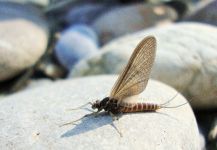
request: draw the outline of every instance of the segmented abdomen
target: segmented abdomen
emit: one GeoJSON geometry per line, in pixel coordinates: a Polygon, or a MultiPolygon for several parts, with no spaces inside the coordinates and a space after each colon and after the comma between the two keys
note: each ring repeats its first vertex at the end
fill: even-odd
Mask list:
{"type": "Polygon", "coordinates": [[[123,104],[122,105],[121,112],[137,112],[150,111],[154,111],[160,108],[160,105],[151,103],[125,103],[123,104]]]}

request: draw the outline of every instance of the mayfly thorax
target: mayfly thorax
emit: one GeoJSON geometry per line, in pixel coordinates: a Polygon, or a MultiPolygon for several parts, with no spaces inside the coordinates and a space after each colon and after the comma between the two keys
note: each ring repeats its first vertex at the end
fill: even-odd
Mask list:
{"type": "MultiPolygon", "coordinates": [[[[100,101],[98,100],[93,103],[87,103],[92,105],[92,109],[97,109],[97,111],[90,114],[88,114],[81,118],[75,121],[64,124],[65,125],[72,124],[77,121],[85,117],[96,114],[103,110],[107,112],[114,118],[117,114],[135,112],[156,111],[157,109],[166,108],[175,108],[184,105],[185,103],[180,105],[171,107],[167,107],[167,105],[174,97],[168,101],[162,104],[148,103],[143,103],[145,102],[140,103],[136,102],[137,103],[130,103],[125,100],[132,96],[137,95],[144,91],[146,87],[154,61],[156,52],[156,39],[152,36],[148,36],[141,41],[137,46],[131,56],[126,66],[122,72],[119,76],[116,82],[113,87],[109,97],[106,97],[100,101]]],[[[78,107],[81,108],[88,104],[78,107]]]]}

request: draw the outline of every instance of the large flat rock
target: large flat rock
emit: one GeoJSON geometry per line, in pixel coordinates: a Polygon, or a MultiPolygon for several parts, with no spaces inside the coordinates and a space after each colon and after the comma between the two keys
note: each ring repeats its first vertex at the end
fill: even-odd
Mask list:
{"type": "MultiPolygon", "coordinates": [[[[116,149],[120,150],[141,149],[155,149],[160,150],[164,149],[171,150],[177,149],[192,150],[197,150],[200,148],[199,143],[199,134],[196,120],[191,108],[188,104],[178,108],[162,109],[156,112],[124,114],[119,120],[113,123],[119,128],[123,135],[123,137],[120,136],[112,125],[112,118],[108,115],[101,115],[97,118],[91,117],[84,119],[76,125],[72,125],[59,127],[60,124],[76,119],[90,112],[85,109],[67,112],[66,109],[76,107],[89,101],[93,101],[97,99],[101,99],[108,95],[112,87],[117,76],[96,76],[94,77],[80,78],[72,80],[58,81],[58,82],[31,89],[3,98],[0,102],[0,147],[5,150],[10,149],[26,150],[33,149],[50,149],[54,150],[65,149],[86,149],[90,150],[101,149],[116,149]]],[[[172,97],[178,93],[175,90],[159,82],[150,80],[146,89],[140,96],[140,101],[145,101],[158,103],[162,103],[168,101],[172,97]]],[[[168,105],[172,106],[178,105],[187,102],[183,96],[179,95],[168,105]]]]}

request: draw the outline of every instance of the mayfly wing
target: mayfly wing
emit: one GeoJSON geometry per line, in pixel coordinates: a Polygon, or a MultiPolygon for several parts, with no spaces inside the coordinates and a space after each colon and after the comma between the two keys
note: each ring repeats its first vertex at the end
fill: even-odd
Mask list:
{"type": "Polygon", "coordinates": [[[136,95],[142,92],[146,87],[153,64],[155,58],[156,48],[156,41],[155,37],[151,36],[149,36],[145,38],[138,44],[130,58],[130,59],[127,65],[123,71],[119,76],[111,92],[110,97],[120,101],[127,97],[131,96],[136,95]]]}

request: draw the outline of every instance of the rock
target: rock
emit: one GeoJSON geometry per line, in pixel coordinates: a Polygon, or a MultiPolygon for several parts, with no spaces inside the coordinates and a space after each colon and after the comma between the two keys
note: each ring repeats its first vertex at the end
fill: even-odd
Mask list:
{"type": "Polygon", "coordinates": [[[41,6],[45,6],[44,7],[48,5],[49,4],[49,0],[4,0],[0,0],[0,2],[3,1],[9,2],[10,1],[10,2],[23,3],[31,3],[36,4],[41,6]]]}
{"type": "Polygon", "coordinates": [[[216,146],[216,141],[214,137],[215,136],[212,136],[210,131],[214,126],[214,121],[217,115],[217,111],[216,113],[215,109],[211,109],[207,110],[195,110],[194,112],[197,119],[197,121],[200,131],[200,139],[201,143],[205,143],[205,145],[206,147],[201,150],[214,150],[217,148],[212,148],[216,146]],[[201,142],[204,141],[204,137],[205,138],[205,142],[201,142]]]}
{"type": "Polygon", "coordinates": [[[69,70],[80,60],[88,56],[93,54],[98,51],[98,40],[96,35],[94,31],[89,27],[85,25],[76,25],[72,26],[62,33],[62,34],[55,47],[55,54],[58,60],[65,68],[69,70]]]}
{"type": "Polygon", "coordinates": [[[70,24],[76,24],[80,23],[85,24],[90,24],[101,14],[109,9],[109,7],[105,5],[101,4],[97,4],[91,3],[90,4],[86,4],[78,5],[74,7],[69,11],[65,17],[66,22],[70,24]]]}
{"type": "Polygon", "coordinates": [[[5,81],[3,80],[9,79],[13,77],[25,69],[30,67],[35,64],[35,63],[43,54],[45,52],[48,40],[48,31],[47,26],[41,15],[38,10],[34,7],[27,5],[18,4],[14,3],[0,2],[0,61],[0,81],[5,81]]]}
{"type": "Polygon", "coordinates": [[[53,59],[55,57],[52,57],[52,52],[51,55],[46,55],[37,67],[37,71],[34,72],[35,76],[33,77],[39,78],[43,77],[41,76],[52,79],[56,79],[65,77],[67,73],[66,74],[66,70],[61,66],[63,65],[61,65],[53,59]]]}
{"type": "Polygon", "coordinates": [[[188,21],[193,21],[198,22],[205,23],[213,25],[217,25],[217,15],[216,11],[217,7],[217,1],[215,0],[206,0],[208,1],[203,1],[198,4],[193,12],[183,20],[188,21]]]}
{"type": "Polygon", "coordinates": [[[30,80],[28,84],[25,88],[25,90],[30,90],[34,88],[43,87],[51,84],[52,82],[52,80],[46,79],[34,79],[30,80]]]}
{"type": "Polygon", "coordinates": [[[199,150],[206,150],[206,141],[204,136],[200,131],[199,139],[200,137],[200,147],[201,149],[199,150]]]}
{"type": "Polygon", "coordinates": [[[211,149],[211,146],[213,150],[216,149],[217,149],[217,117],[213,123],[212,128],[209,134],[208,139],[210,143],[210,145],[209,143],[211,149]]]}
{"type": "MultiPolygon", "coordinates": [[[[1,122],[0,127],[0,144],[2,149],[71,149],[73,146],[73,149],[120,149],[165,149],[172,150],[177,149],[194,150],[199,149],[199,133],[195,118],[191,108],[188,104],[178,108],[162,109],[157,112],[124,114],[118,121],[114,122],[115,126],[124,134],[122,138],[111,124],[112,120],[110,116],[106,115],[101,115],[97,118],[91,117],[84,119],[75,126],[71,125],[68,126],[58,127],[63,123],[76,119],[91,112],[83,109],[72,112],[67,112],[66,109],[76,107],[89,101],[103,98],[108,95],[117,76],[99,76],[97,77],[90,77],[71,80],[59,81],[49,86],[40,87],[18,93],[7,97],[0,101],[0,118],[1,122]]],[[[158,103],[162,103],[166,101],[177,93],[174,89],[156,81],[150,81],[145,91],[141,95],[143,101],[150,101],[158,103]]],[[[178,105],[186,102],[183,96],[177,95],[173,101],[168,106],[178,105]]]]}
{"type": "MultiPolygon", "coordinates": [[[[194,5],[196,5],[191,2],[193,1],[183,0],[185,1],[181,0],[183,1],[177,0],[171,0],[167,1],[164,1],[163,5],[164,4],[173,8],[177,13],[177,20],[180,20],[184,16],[191,10],[192,4],[194,5]]],[[[158,3],[162,3],[162,1],[158,1],[158,3]]]]}
{"type": "Polygon", "coordinates": [[[2,94],[0,94],[0,100],[4,98],[4,95],[2,94]]]}
{"type": "Polygon", "coordinates": [[[95,20],[95,21],[92,26],[96,30],[99,35],[102,42],[103,43],[105,43],[111,40],[116,37],[126,34],[131,33],[150,27],[155,26],[159,26],[159,25],[171,23],[173,21],[177,18],[177,14],[176,13],[173,9],[168,6],[160,5],[149,5],[142,3],[138,4],[136,4],[117,8],[105,13],[95,20]]]}
{"type": "Polygon", "coordinates": [[[152,28],[148,30],[144,30],[133,34],[130,34],[114,41],[104,46],[99,53],[78,63],[71,72],[69,76],[70,77],[98,74],[106,74],[119,73],[123,68],[127,62],[132,52],[136,46],[142,39],[148,35],[154,35],[157,39],[157,54],[151,77],[166,83],[174,87],[181,92],[182,91],[192,101],[190,101],[195,108],[217,108],[217,103],[216,99],[217,95],[217,49],[217,31],[216,27],[197,23],[180,23],[164,27],[156,28],[152,28]]]}

